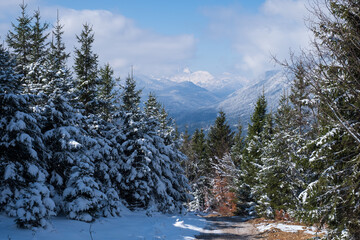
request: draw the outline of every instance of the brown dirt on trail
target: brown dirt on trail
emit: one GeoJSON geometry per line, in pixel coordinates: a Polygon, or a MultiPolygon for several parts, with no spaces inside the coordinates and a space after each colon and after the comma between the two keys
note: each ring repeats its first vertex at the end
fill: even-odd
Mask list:
{"type": "MultiPolygon", "coordinates": [[[[284,232],[276,228],[271,228],[270,230],[260,233],[257,229],[255,225],[263,223],[274,223],[285,222],[283,221],[268,220],[261,218],[249,220],[244,218],[236,216],[232,217],[222,217],[213,215],[205,217],[208,222],[208,229],[210,233],[199,234],[195,239],[204,240],[208,239],[215,240],[226,240],[230,239],[249,240],[257,240],[261,239],[266,240],[306,240],[314,237],[314,235],[308,234],[303,231],[299,231],[295,233],[288,232],[284,232]],[[217,231],[216,233],[211,232],[211,230],[219,230],[222,232],[217,231]]],[[[293,225],[302,225],[298,223],[286,221],[286,224],[293,225]]]]}
{"type": "Polygon", "coordinates": [[[234,239],[249,240],[264,239],[259,233],[252,223],[248,222],[244,218],[235,216],[233,217],[217,217],[211,216],[213,217],[206,217],[209,224],[208,227],[209,230],[221,230],[221,233],[207,233],[196,236],[196,239],[202,239],[221,240],[234,239]]]}

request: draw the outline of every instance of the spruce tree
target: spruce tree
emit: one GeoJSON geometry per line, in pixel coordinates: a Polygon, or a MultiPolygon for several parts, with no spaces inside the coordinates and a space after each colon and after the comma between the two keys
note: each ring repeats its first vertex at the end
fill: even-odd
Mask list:
{"type": "Polygon", "coordinates": [[[248,127],[248,134],[246,138],[246,141],[240,164],[240,168],[241,172],[240,176],[239,201],[239,213],[244,214],[255,214],[254,203],[256,196],[254,194],[255,187],[259,186],[259,180],[257,176],[263,165],[261,158],[262,150],[265,145],[265,141],[264,136],[269,134],[263,134],[267,118],[269,120],[266,113],[267,109],[267,102],[263,93],[258,99],[255,106],[254,111],[251,117],[251,122],[248,127]]]}
{"type": "Polygon", "coordinates": [[[254,186],[255,184],[256,175],[259,169],[258,167],[262,165],[261,158],[262,149],[264,141],[264,137],[263,133],[267,117],[266,111],[267,107],[267,102],[263,93],[258,99],[255,106],[254,111],[251,117],[251,122],[248,127],[248,134],[246,140],[246,145],[244,149],[243,156],[243,161],[241,164],[241,168],[245,175],[244,182],[250,186],[254,186]]]}
{"type": "Polygon", "coordinates": [[[212,203],[211,191],[212,187],[211,184],[212,172],[212,168],[208,152],[206,141],[205,134],[203,130],[196,129],[191,139],[190,145],[191,147],[190,155],[188,155],[188,163],[189,168],[187,169],[188,173],[188,178],[192,187],[193,191],[194,199],[190,204],[190,209],[199,211],[203,211],[209,208],[212,203]]]}
{"type": "Polygon", "coordinates": [[[263,149],[262,157],[263,167],[260,171],[258,177],[260,183],[257,190],[260,201],[258,201],[257,214],[268,217],[273,217],[276,210],[283,210],[289,213],[293,213],[298,209],[299,203],[298,196],[303,189],[305,184],[303,177],[300,161],[299,151],[302,146],[301,138],[297,131],[297,126],[295,123],[295,117],[293,108],[291,108],[288,96],[283,95],[280,100],[278,109],[275,115],[274,120],[275,124],[273,128],[273,136],[268,140],[263,149]]]}
{"type": "Polygon", "coordinates": [[[94,53],[92,49],[94,40],[94,34],[91,26],[87,24],[83,24],[83,29],[80,35],[76,36],[77,40],[80,45],[80,48],[75,48],[75,63],[74,69],[76,74],[77,80],[78,99],[85,106],[86,114],[93,113],[96,108],[96,103],[98,88],[98,55],[94,53]]]}
{"type": "Polygon", "coordinates": [[[31,27],[32,17],[28,16],[27,9],[27,4],[20,4],[21,11],[21,15],[17,19],[17,24],[12,23],[13,31],[9,31],[6,40],[8,46],[12,49],[14,54],[16,58],[16,66],[15,70],[16,72],[25,76],[27,75],[28,71],[26,68],[30,63],[32,48],[32,25],[31,27]]]}
{"type": "Polygon", "coordinates": [[[48,27],[48,23],[41,23],[41,18],[39,9],[34,14],[33,18],[34,22],[31,27],[31,50],[29,58],[29,65],[25,66],[27,73],[24,80],[27,86],[26,91],[32,94],[38,95],[38,99],[36,101],[36,105],[42,105],[45,97],[40,93],[43,93],[43,87],[46,83],[46,76],[48,71],[46,68],[46,63],[48,51],[48,42],[46,42],[49,34],[46,33],[48,27]]]}
{"type": "Polygon", "coordinates": [[[31,30],[31,48],[32,46],[31,53],[31,57],[30,61],[33,63],[39,62],[39,64],[42,64],[45,60],[48,52],[48,48],[49,42],[48,44],[47,39],[50,33],[46,33],[47,30],[49,26],[49,24],[45,23],[41,23],[41,21],[40,10],[36,10],[34,14],[33,18],[35,21],[32,26],[31,30]]]}
{"type": "Polygon", "coordinates": [[[42,139],[42,134],[36,120],[30,111],[29,96],[22,94],[22,89],[18,75],[14,72],[15,62],[10,57],[9,53],[0,45],[0,104],[1,108],[0,115],[0,166],[0,208],[4,210],[7,214],[16,218],[16,222],[18,226],[27,228],[40,226],[44,227],[48,218],[54,214],[54,203],[50,197],[50,192],[45,182],[47,175],[45,157],[47,154],[42,139]]]}
{"type": "Polygon", "coordinates": [[[144,126],[142,122],[144,117],[140,109],[140,90],[136,90],[136,82],[130,75],[126,80],[122,95],[121,97],[122,103],[121,107],[124,115],[123,118],[123,126],[126,131],[124,140],[120,143],[123,147],[123,159],[125,159],[124,168],[123,170],[124,180],[122,187],[121,197],[127,202],[129,208],[133,209],[140,208],[146,208],[149,206],[150,198],[150,188],[148,185],[148,181],[146,173],[148,168],[144,153],[141,147],[141,140],[144,133],[144,126]]]}
{"type": "Polygon", "coordinates": [[[116,94],[114,90],[115,85],[116,87],[116,82],[120,81],[120,79],[115,79],[113,75],[114,75],[114,71],[108,63],[104,67],[100,68],[99,73],[99,85],[98,96],[99,102],[97,103],[101,106],[99,109],[99,113],[103,119],[107,120],[111,119],[111,113],[112,113],[114,109],[115,99],[116,94]]]}
{"type": "Polygon", "coordinates": [[[238,126],[238,130],[234,136],[234,143],[232,147],[231,148],[231,156],[235,164],[239,169],[240,167],[240,165],[242,156],[243,148],[244,150],[245,140],[243,134],[242,126],[240,122],[239,122],[238,126]]]}
{"type": "Polygon", "coordinates": [[[316,173],[317,177],[312,181],[301,195],[305,205],[304,217],[312,222],[320,221],[329,225],[334,230],[329,234],[333,238],[347,232],[347,239],[355,239],[360,234],[359,227],[359,204],[358,196],[360,191],[359,186],[359,170],[358,166],[360,137],[359,110],[360,103],[359,99],[359,59],[360,49],[357,43],[359,36],[359,27],[358,20],[360,16],[358,2],[350,0],[336,1],[326,1],[326,5],[329,10],[329,15],[321,11],[316,14],[318,21],[311,26],[311,30],[315,33],[316,38],[314,42],[315,47],[311,56],[307,58],[311,60],[311,67],[305,76],[311,83],[314,95],[319,101],[319,133],[315,140],[307,144],[314,150],[308,163],[316,173]]]}
{"type": "Polygon", "coordinates": [[[122,96],[122,109],[124,112],[124,128],[126,129],[124,142],[122,142],[124,163],[124,178],[122,196],[126,201],[129,208],[133,210],[138,209],[148,209],[148,211],[175,212],[183,211],[182,204],[190,198],[187,193],[188,187],[187,181],[180,166],[180,162],[183,155],[170,143],[166,144],[165,139],[158,135],[157,129],[160,129],[160,123],[156,115],[151,114],[155,112],[152,102],[157,103],[151,95],[149,101],[146,103],[148,116],[139,109],[140,99],[140,91],[136,91],[136,82],[132,77],[128,77],[124,89],[122,96]]]}
{"type": "MultiPolygon", "coordinates": [[[[50,45],[47,62],[48,64],[47,68],[49,68],[51,73],[56,74],[60,74],[62,78],[66,78],[65,79],[70,77],[70,71],[67,66],[67,61],[70,56],[70,54],[65,51],[66,49],[63,39],[63,37],[64,31],[62,30],[64,26],[60,24],[60,20],[58,15],[57,18],[56,24],[53,28],[52,33],[52,39],[50,43],[50,45]]],[[[50,78],[52,77],[51,75],[50,78]]]]}
{"type": "Polygon", "coordinates": [[[210,152],[210,157],[219,159],[221,159],[225,154],[230,152],[231,147],[233,144],[233,137],[234,133],[231,130],[230,126],[227,124],[226,119],[225,113],[222,111],[220,111],[218,117],[216,118],[214,126],[211,127],[209,132],[208,135],[208,144],[210,152]]]}

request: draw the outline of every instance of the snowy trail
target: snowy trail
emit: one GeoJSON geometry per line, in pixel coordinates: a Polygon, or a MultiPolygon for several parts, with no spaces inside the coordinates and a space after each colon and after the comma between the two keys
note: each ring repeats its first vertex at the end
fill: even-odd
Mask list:
{"type": "Polygon", "coordinates": [[[207,217],[208,225],[209,230],[220,230],[222,233],[207,233],[196,236],[196,239],[202,240],[203,239],[222,240],[235,239],[246,240],[250,240],[263,239],[259,234],[256,228],[250,223],[246,222],[246,219],[239,217],[207,217]]]}

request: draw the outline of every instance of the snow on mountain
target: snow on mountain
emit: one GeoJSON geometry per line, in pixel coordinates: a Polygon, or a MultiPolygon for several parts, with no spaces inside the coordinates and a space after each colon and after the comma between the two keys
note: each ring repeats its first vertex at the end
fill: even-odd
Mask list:
{"type": "Polygon", "coordinates": [[[206,89],[220,97],[224,97],[242,87],[244,82],[246,82],[245,78],[229,73],[224,73],[220,75],[215,77],[210,73],[206,71],[199,71],[191,72],[189,68],[185,68],[182,73],[170,77],[170,80],[179,83],[187,81],[191,82],[201,87],[206,89]]]}
{"type": "Polygon", "coordinates": [[[246,129],[257,99],[263,90],[267,99],[269,111],[275,111],[281,95],[287,87],[288,80],[282,72],[274,70],[266,72],[251,82],[253,83],[241,87],[241,82],[246,83],[244,78],[228,73],[223,74],[216,78],[209,73],[204,71],[199,71],[191,73],[189,69],[185,69],[183,73],[171,78],[157,78],[140,75],[135,77],[139,88],[143,90],[143,100],[146,101],[147,95],[151,92],[155,93],[158,99],[165,107],[171,116],[175,119],[181,130],[188,126],[190,131],[198,128],[202,128],[206,129],[213,124],[219,110],[223,110],[226,114],[229,122],[233,127],[240,121],[245,129],[246,129]],[[218,86],[215,90],[211,90],[217,85],[218,86]],[[219,93],[223,90],[223,94],[219,93]],[[186,80],[185,76],[189,77],[186,80]]]}
{"type": "Polygon", "coordinates": [[[163,104],[172,117],[176,118],[185,113],[185,112],[194,111],[200,108],[216,104],[222,100],[211,92],[193,83],[188,81],[180,82],[175,82],[165,78],[153,78],[142,75],[135,77],[137,84],[139,89],[142,89],[143,93],[142,95],[144,100],[146,101],[148,95],[150,92],[154,92],[159,102],[163,104]]]}
{"type": "Polygon", "coordinates": [[[288,79],[283,72],[275,70],[273,71],[269,71],[260,76],[255,82],[254,84],[245,87],[238,90],[229,96],[218,105],[217,109],[222,110],[226,113],[229,120],[232,124],[236,124],[240,121],[245,128],[246,128],[258,98],[262,94],[263,90],[268,103],[268,111],[275,112],[277,108],[280,97],[283,93],[284,90],[288,88],[288,79]]]}

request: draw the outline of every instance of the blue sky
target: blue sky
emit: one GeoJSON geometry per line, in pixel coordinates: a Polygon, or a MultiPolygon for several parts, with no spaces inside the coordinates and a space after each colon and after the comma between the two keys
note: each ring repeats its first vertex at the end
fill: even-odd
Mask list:
{"type": "MultiPolygon", "coordinates": [[[[282,59],[286,58],[290,48],[296,51],[308,44],[309,34],[303,21],[307,12],[305,6],[306,0],[184,0],[180,1],[176,0],[119,0],[86,1],[80,0],[54,0],[50,1],[38,0],[26,0],[30,15],[34,9],[39,8],[45,21],[54,23],[57,9],[59,9],[61,21],[65,26],[65,33],[64,38],[70,53],[77,44],[74,36],[80,33],[82,24],[86,22],[92,24],[95,34],[94,50],[99,54],[101,64],[109,62],[119,74],[124,74],[132,64],[138,72],[160,76],[168,76],[188,67],[193,71],[202,70],[207,71],[215,75],[225,72],[229,72],[251,78],[275,67],[271,60],[271,55],[275,55],[282,59]]],[[[0,33],[3,38],[10,26],[10,22],[14,22],[19,13],[18,5],[21,1],[0,0],[0,33]]]]}

